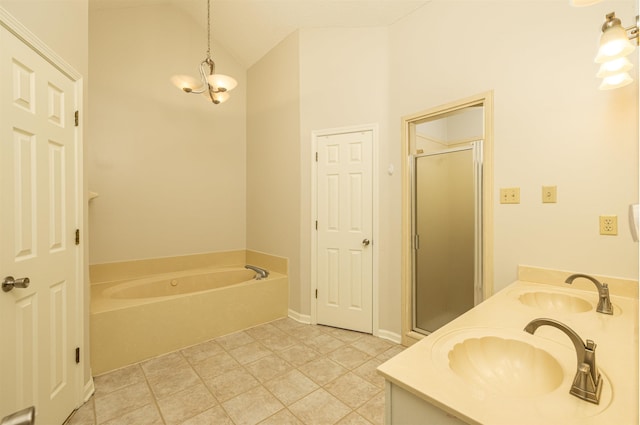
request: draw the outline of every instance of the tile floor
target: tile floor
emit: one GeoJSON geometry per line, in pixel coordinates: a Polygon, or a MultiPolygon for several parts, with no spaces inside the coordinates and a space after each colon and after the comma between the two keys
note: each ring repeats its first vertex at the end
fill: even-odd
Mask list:
{"type": "Polygon", "coordinates": [[[209,341],[95,377],[95,395],[67,421],[66,425],[131,425],[288,424],[320,425],[339,424],[382,425],[384,408],[384,380],[375,372],[378,365],[402,351],[401,346],[370,335],[328,327],[302,324],[286,318],[209,341]]]}

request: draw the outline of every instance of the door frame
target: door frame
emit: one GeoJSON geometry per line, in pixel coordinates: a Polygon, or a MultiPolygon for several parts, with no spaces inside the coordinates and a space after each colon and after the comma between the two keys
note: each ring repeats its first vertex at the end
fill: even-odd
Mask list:
{"type": "Polygon", "coordinates": [[[318,287],[317,276],[318,267],[317,236],[316,225],[318,204],[317,199],[317,178],[318,166],[316,160],[316,154],[318,150],[318,138],[341,134],[368,131],[372,132],[372,209],[372,296],[372,334],[378,337],[379,329],[379,281],[378,264],[379,252],[377,240],[379,233],[379,206],[378,151],[379,129],[377,123],[367,124],[333,128],[312,131],[311,150],[311,212],[311,274],[310,279],[311,287],[310,294],[311,316],[310,324],[317,324],[317,301],[315,294],[318,287]]]}
{"type": "Polygon", "coordinates": [[[67,62],[4,8],[0,5],[0,26],[14,35],[33,51],[71,80],[74,85],[74,102],[80,117],[77,124],[74,128],[74,136],[76,141],[75,160],[74,166],[77,172],[74,195],[76,199],[75,212],[76,228],[83,232],[80,246],[76,247],[76,263],[74,272],[76,276],[76,317],[74,321],[76,339],[75,345],[81,349],[82,364],[77,368],[74,378],[75,392],[75,410],[94,393],[93,380],[90,376],[85,385],[84,381],[85,371],[89,366],[89,354],[85,336],[85,330],[88,302],[85,298],[85,252],[87,239],[85,235],[84,221],[85,208],[84,183],[84,151],[82,123],[83,110],[84,84],[83,76],[67,62]]]}
{"type": "Polygon", "coordinates": [[[483,161],[482,176],[482,230],[483,234],[482,249],[482,275],[484,300],[488,298],[493,294],[493,133],[493,91],[488,91],[470,97],[435,107],[410,115],[402,117],[401,153],[402,157],[402,230],[401,298],[402,306],[401,313],[402,345],[409,346],[421,340],[425,336],[412,330],[412,243],[412,221],[411,178],[410,174],[411,162],[411,154],[416,152],[415,139],[415,123],[464,108],[481,105],[484,107],[484,128],[482,152],[483,161]]]}

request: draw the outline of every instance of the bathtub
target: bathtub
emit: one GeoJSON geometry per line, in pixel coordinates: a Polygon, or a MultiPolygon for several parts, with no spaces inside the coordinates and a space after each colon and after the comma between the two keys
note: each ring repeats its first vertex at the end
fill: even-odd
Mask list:
{"type": "Polygon", "coordinates": [[[255,279],[256,273],[240,265],[228,267],[213,266],[182,270],[95,283],[91,285],[91,311],[90,316],[92,373],[96,375],[214,338],[287,316],[288,302],[288,280],[287,275],[266,267],[270,273],[268,277],[260,280],[255,279]]]}

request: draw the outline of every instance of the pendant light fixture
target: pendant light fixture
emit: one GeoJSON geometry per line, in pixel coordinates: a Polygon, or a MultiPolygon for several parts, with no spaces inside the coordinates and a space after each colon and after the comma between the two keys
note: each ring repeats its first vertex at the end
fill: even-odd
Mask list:
{"type": "Polygon", "coordinates": [[[620,19],[615,16],[615,11],[606,15],[606,19],[602,27],[602,33],[598,52],[596,57],[595,62],[601,65],[597,75],[598,78],[604,78],[599,88],[602,90],[612,89],[626,86],[633,81],[628,72],[632,67],[631,63],[627,58],[635,49],[635,47],[638,43],[638,18],[636,15],[636,25],[628,28],[623,27],[620,19]]]}
{"type": "Polygon", "coordinates": [[[207,47],[207,56],[200,64],[200,80],[187,75],[175,75],[170,79],[176,87],[187,93],[202,94],[210,101],[215,104],[220,104],[230,98],[229,91],[233,90],[237,85],[237,81],[233,78],[229,76],[215,73],[215,64],[211,56],[211,24],[210,13],[211,9],[210,2],[212,0],[207,0],[207,28],[208,32],[207,47]]]}

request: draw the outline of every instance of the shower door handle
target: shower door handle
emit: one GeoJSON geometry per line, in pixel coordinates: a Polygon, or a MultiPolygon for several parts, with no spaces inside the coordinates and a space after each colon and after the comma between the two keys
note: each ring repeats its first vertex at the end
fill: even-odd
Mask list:
{"type": "Polygon", "coordinates": [[[364,246],[368,246],[370,244],[370,240],[365,238],[364,240],[363,238],[362,245],[364,246]]]}
{"type": "Polygon", "coordinates": [[[30,285],[30,281],[28,277],[16,279],[12,276],[8,276],[3,279],[2,285],[2,289],[4,292],[8,292],[14,288],[26,288],[30,285]]]}

